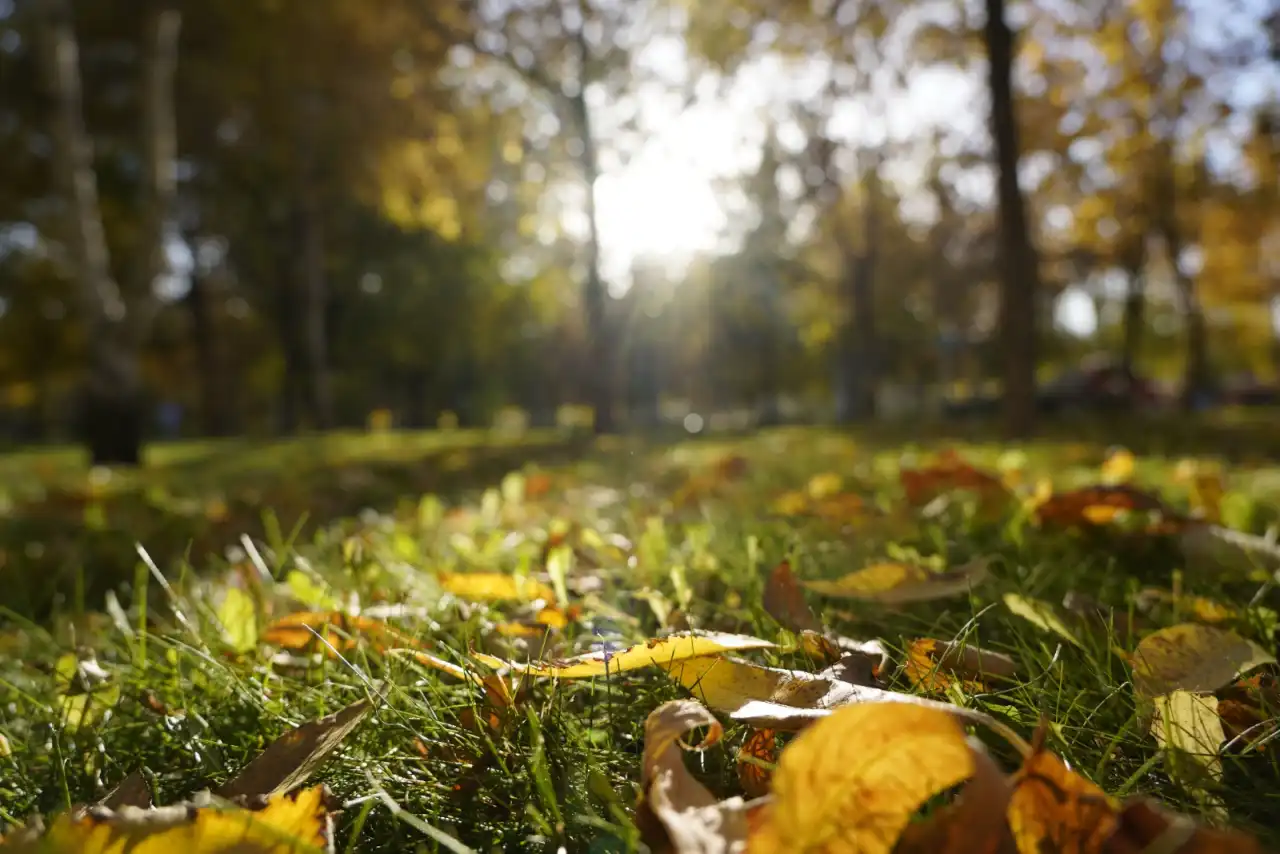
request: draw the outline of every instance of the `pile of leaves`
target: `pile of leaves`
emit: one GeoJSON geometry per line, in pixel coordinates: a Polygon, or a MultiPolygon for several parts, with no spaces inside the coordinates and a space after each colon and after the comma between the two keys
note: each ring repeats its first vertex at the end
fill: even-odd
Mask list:
{"type": "Polygon", "coordinates": [[[453,851],[519,847],[675,851],[1258,851],[1277,840],[1264,819],[1276,806],[1275,738],[1280,726],[1272,599],[1280,553],[1258,530],[1269,512],[1208,461],[1142,461],[1125,452],[1043,460],[1008,452],[866,453],[842,437],[779,433],[718,447],[703,443],[556,471],[528,469],[453,507],[430,495],[390,516],[370,512],[318,532],[312,541],[248,538],[201,574],[172,577],[141,548],[133,584],[109,596],[104,611],[21,625],[0,637],[0,802],[10,830],[0,850],[111,851],[126,843],[213,851],[402,850],[424,843],[453,851]],[[1143,482],[1143,466],[1159,466],[1159,489],[1143,482]]]}

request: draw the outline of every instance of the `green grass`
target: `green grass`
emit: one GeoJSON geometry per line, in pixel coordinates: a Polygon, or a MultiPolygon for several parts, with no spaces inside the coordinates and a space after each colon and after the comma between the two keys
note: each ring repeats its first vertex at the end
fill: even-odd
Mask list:
{"type": "MultiPolygon", "coordinates": [[[[380,800],[381,791],[409,815],[480,850],[624,851],[639,841],[631,816],[636,801],[644,717],[662,702],[688,694],[658,671],[645,670],[607,679],[537,684],[500,733],[469,727],[484,698],[448,676],[362,645],[343,655],[271,661],[264,650],[233,653],[215,615],[229,582],[249,586],[277,614],[303,606],[283,581],[293,570],[307,573],[337,601],[406,606],[392,626],[456,662],[471,648],[514,659],[579,653],[603,637],[638,642],[662,631],[654,610],[634,593],[651,590],[698,628],[782,637],[760,602],[767,570],[786,556],[801,578],[836,577],[884,555],[938,555],[952,566],[982,555],[992,559],[992,576],[971,594],[894,610],[808,596],[829,630],[853,638],[882,638],[897,658],[913,638],[961,639],[1009,654],[1021,667],[1021,680],[978,695],[955,690],[947,699],[988,712],[1029,738],[1043,715],[1051,722],[1047,746],[1113,795],[1151,795],[1186,812],[1203,812],[1203,797],[1173,781],[1138,715],[1125,651],[1135,638],[1104,628],[1081,634],[1078,648],[1010,613],[1001,596],[1013,592],[1059,604],[1068,593],[1087,593],[1122,617],[1139,613],[1136,594],[1144,587],[1179,588],[1241,609],[1227,626],[1273,651],[1279,596],[1258,572],[1186,561],[1169,541],[1041,531],[1016,512],[987,521],[968,497],[939,501],[904,524],[869,521],[848,527],[770,513],[773,499],[821,472],[839,472],[848,488],[888,511],[903,507],[898,469],[951,441],[939,432],[910,447],[883,435],[785,429],[760,435],[662,446],[623,440],[585,449],[543,436],[499,448],[469,438],[464,462],[445,463],[460,447],[436,436],[393,438],[376,450],[370,438],[328,438],[281,446],[225,445],[179,454],[115,494],[112,548],[130,545],[130,508],[152,497],[156,521],[193,496],[263,494],[226,524],[253,531],[270,583],[248,557],[170,540],[137,536],[173,579],[167,592],[131,556],[104,585],[85,579],[50,601],[34,623],[12,605],[0,641],[0,727],[11,753],[0,757],[0,823],[96,800],[128,773],[142,768],[164,804],[225,780],[289,726],[327,714],[383,686],[385,700],[318,775],[345,802],[338,851],[436,850],[429,838],[380,800]],[[583,618],[542,642],[505,639],[494,627],[521,614],[519,607],[477,606],[443,596],[433,577],[441,570],[538,571],[548,528],[558,519],[633,543],[627,554],[589,547],[569,579],[593,578],[594,590],[573,595],[583,618]],[[57,660],[74,650],[97,659],[119,697],[91,726],[72,727],[60,699],[57,660]],[[535,458],[553,478],[548,495],[507,510],[481,490],[535,458]],[[749,460],[744,476],[683,507],[669,501],[691,477],[731,452],[749,460]],[[377,472],[347,505],[323,491],[345,471],[377,472]],[[438,519],[429,491],[472,513],[438,519]],[[121,607],[112,618],[93,607],[104,589],[114,589],[121,607]],[[327,522],[291,536],[293,522],[305,507],[327,522]],[[347,517],[367,505],[382,512],[347,517]],[[260,523],[268,507],[278,522],[260,523]]],[[[1018,448],[992,443],[965,444],[962,453],[979,466],[1023,464],[1027,483],[1048,476],[1061,488],[1093,481],[1108,444],[1118,441],[1153,454],[1139,459],[1137,480],[1185,508],[1187,489],[1174,478],[1176,455],[1215,447],[1231,424],[1188,427],[1158,447],[1148,427],[1130,424],[1084,430],[1018,448]]],[[[1264,827],[1280,807],[1280,741],[1266,749],[1227,755],[1219,798],[1230,821],[1280,845],[1280,832],[1264,827]]],[[[1256,534],[1276,522],[1280,471],[1238,443],[1227,449],[1230,521],[1256,534]]],[[[731,725],[725,744],[689,764],[723,797],[739,793],[733,758],[746,730],[731,725]]],[[[57,516],[73,555],[99,554],[82,516],[57,516]]],[[[799,653],[771,651],[750,656],[763,664],[813,669],[799,653]]],[[[55,491],[13,502],[10,519],[46,507],[55,491]]],[[[1186,618],[1167,609],[1142,615],[1153,628],[1186,618]]],[[[913,690],[896,666],[885,678],[896,690],[913,690]]],[[[0,542],[10,557],[18,547],[11,527],[0,542]]],[[[997,757],[1012,771],[1017,758],[993,743],[997,757]]],[[[0,472],[12,473],[26,464],[0,460],[0,472]]],[[[60,490],[79,477],[68,464],[60,490]]],[[[4,584],[21,584],[10,564],[4,584]]]]}

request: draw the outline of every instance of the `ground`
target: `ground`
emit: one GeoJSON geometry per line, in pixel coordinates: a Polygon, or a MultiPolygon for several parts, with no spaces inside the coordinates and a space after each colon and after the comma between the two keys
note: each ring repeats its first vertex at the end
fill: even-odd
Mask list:
{"type": "MultiPolygon", "coordinates": [[[[764,598],[769,574],[784,560],[801,582],[836,579],[865,566],[986,567],[985,576],[948,595],[897,604],[879,588],[853,595],[808,589],[801,594],[828,635],[884,643],[890,658],[878,675],[881,685],[983,711],[1030,740],[1043,724],[1046,747],[1114,797],[1149,795],[1211,823],[1236,825],[1276,846],[1280,783],[1263,668],[1245,685],[1229,674],[1218,692],[1226,733],[1246,729],[1210,771],[1188,772],[1153,737],[1134,681],[1136,644],[1163,627],[1191,623],[1234,633],[1274,656],[1278,601],[1267,556],[1191,550],[1182,534],[1139,512],[1056,525],[1036,515],[1046,495],[1112,478],[1160,495],[1175,516],[1217,515],[1223,525],[1259,536],[1280,519],[1280,438],[1264,419],[1228,416],[1195,423],[1066,425],[1042,441],[1018,446],[939,431],[842,433],[808,428],[676,441],[609,439],[594,444],[550,434],[497,439],[477,434],[411,434],[169,447],[136,477],[86,472],[64,452],[0,457],[0,577],[6,588],[0,626],[0,825],[98,800],[128,774],[140,770],[163,805],[224,782],[282,732],[366,697],[380,697],[373,712],[316,775],[343,802],[337,850],[400,851],[431,844],[422,824],[477,850],[632,850],[640,840],[635,818],[646,715],[689,691],[655,666],[600,678],[528,681],[512,706],[497,702],[415,652],[481,671],[472,652],[518,661],[614,649],[688,628],[750,635],[779,645],[740,655],[757,663],[808,671],[818,669],[764,598]],[[1017,668],[1007,680],[919,669],[925,639],[956,642],[1006,654],[1017,668]],[[325,645],[277,622],[297,610],[335,614],[325,645]],[[1015,614],[1017,601],[1048,603],[1062,626],[1015,614]],[[1226,713],[1261,689],[1245,727],[1226,713]],[[131,547],[136,538],[169,580],[165,586],[131,547]],[[367,624],[336,617],[363,609],[367,624]]],[[[724,743],[689,764],[718,797],[743,793],[736,752],[751,730],[729,720],[724,743]]],[[[1017,755],[994,739],[992,753],[1005,769],[1017,768],[1017,755]]]]}

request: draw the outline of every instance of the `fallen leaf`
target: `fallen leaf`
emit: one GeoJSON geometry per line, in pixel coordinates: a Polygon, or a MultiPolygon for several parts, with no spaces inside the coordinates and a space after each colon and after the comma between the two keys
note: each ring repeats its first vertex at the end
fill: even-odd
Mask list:
{"type": "Polygon", "coordinates": [[[791,570],[789,562],[784,560],[771,571],[767,580],[763,597],[764,610],[784,627],[794,632],[820,630],[820,623],[806,602],[802,591],[791,570]]]}
{"type": "Polygon", "coordinates": [[[1023,765],[1015,775],[1006,815],[1009,826],[1020,854],[1040,854],[1045,851],[1064,852],[1098,852],[1119,823],[1117,805],[1100,788],[1069,769],[1059,758],[1037,747],[1024,761],[1023,765]]]}
{"type": "Polygon", "coordinates": [[[1198,693],[1211,693],[1229,683],[1241,674],[1265,664],[1275,663],[1275,658],[1256,644],[1228,630],[1210,626],[1187,623],[1162,629],[1142,639],[1132,657],[1135,688],[1140,697],[1151,698],[1179,691],[1198,693]]]}
{"type": "Polygon", "coordinates": [[[925,820],[910,824],[899,838],[894,848],[894,854],[997,854],[1011,848],[1012,842],[1005,819],[1013,785],[987,753],[983,744],[970,737],[969,741],[975,764],[974,775],[960,793],[956,801],[935,811],[925,820]]]}
{"type": "Polygon", "coordinates": [[[269,796],[288,791],[302,784],[359,724],[373,708],[369,700],[360,700],[333,714],[301,725],[277,739],[231,780],[215,791],[216,795],[228,799],[243,796],[269,796]]]}
{"type": "Polygon", "coordinates": [[[818,580],[802,582],[805,587],[823,595],[836,598],[848,598],[887,604],[900,604],[931,600],[964,594],[987,577],[988,560],[978,559],[960,567],[940,572],[935,572],[922,566],[898,562],[876,563],[834,580],[818,580]]]}
{"type": "Polygon", "coordinates": [[[1111,452],[1102,464],[1100,473],[1104,483],[1111,484],[1123,484],[1132,478],[1135,468],[1135,457],[1128,449],[1120,448],[1111,452]]]}
{"type": "Polygon", "coordinates": [[[938,693],[944,692],[957,679],[967,693],[981,693],[989,690],[989,679],[1013,679],[1017,672],[1016,664],[1006,655],[968,644],[960,644],[925,638],[911,642],[907,650],[907,661],[903,671],[915,687],[938,693]]]}
{"type": "Polygon", "coordinates": [[[899,475],[908,503],[917,506],[925,505],[941,495],[953,491],[962,490],[977,493],[985,504],[1002,503],[1011,496],[1000,476],[980,470],[965,462],[957,454],[943,454],[934,465],[918,469],[901,469],[899,475]]]}
{"type": "Polygon", "coordinates": [[[1155,713],[1151,723],[1151,733],[1161,748],[1169,752],[1171,776],[1194,789],[1201,788],[1198,778],[1207,774],[1211,779],[1220,781],[1222,777],[1222,764],[1219,750],[1226,738],[1222,721],[1219,715],[1218,699],[1210,694],[1200,694],[1178,690],[1168,695],[1154,698],[1155,713]],[[1188,762],[1193,763],[1197,770],[1186,767],[1188,762]]]}
{"type": "Polygon", "coordinates": [[[828,498],[840,492],[843,486],[843,480],[840,475],[832,472],[816,474],[808,482],[806,491],[811,499],[818,500],[828,498]]]}
{"type": "Polygon", "coordinates": [[[223,630],[223,634],[228,646],[237,653],[249,652],[257,647],[258,637],[257,609],[250,595],[238,587],[228,587],[216,612],[216,617],[223,630]]]}
{"type": "Polygon", "coordinates": [[[343,652],[354,648],[362,635],[384,642],[394,641],[403,645],[417,645],[416,641],[398,632],[383,622],[368,617],[351,615],[336,611],[324,612],[299,612],[282,617],[268,626],[262,634],[262,641],[291,652],[302,652],[321,645],[321,639],[334,650],[343,652]]]}
{"type": "Polygon", "coordinates": [[[420,663],[446,673],[462,681],[468,682],[483,689],[491,704],[495,707],[501,709],[509,708],[515,706],[515,698],[511,688],[503,677],[496,674],[480,674],[456,664],[421,651],[408,649],[394,649],[387,652],[411,658],[420,663]]]}
{"type": "Polygon", "coordinates": [[[1002,597],[1005,604],[1011,611],[1041,629],[1055,634],[1080,648],[1082,643],[1058,615],[1055,608],[1047,603],[1009,592],[1002,597]]]}
{"type": "Polygon", "coordinates": [[[0,843],[0,850],[21,854],[161,854],[184,851],[202,854],[299,854],[332,850],[332,828],[328,793],[322,786],[272,797],[260,809],[220,809],[207,800],[147,810],[127,806],[118,811],[96,809],[58,816],[44,833],[38,825],[7,835],[0,843]]]}
{"type": "Polygon", "coordinates": [[[745,804],[740,797],[721,802],[687,771],[682,755],[685,750],[703,751],[718,743],[723,733],[721,725],[707,709],[693,701],[680,700],[666,703],[654,710],[646,720],[641,773],[642,807],[636,821],[643,831],[649,826],[643,813],[647,810],[656,818],[658,827],[646,834],[646,842],[655,850],[672,850],[680,854],[736,854],[746,850],[748,827],[745,804]],[[687,734],[706,727],[706,736],[693,746],[684,740],[687,734]],[[665,838],[655,838],[659,829],[665,838]]]}
{"type": "Polygon", "coordinates": [[[1165,852],[1180,854],[1262,854],[1262,849],[1257,840],[1242,833],[1220,830],[1199,826],[1189,817],[1164,811],[1145,798],[1128,801],[1118,816],[1118,826],[1101,850],[1105,854],[1159,854],[1165,852]]]}
{"type": "Polygon", "coordinates": [[[1061,527],[1074,527],[1109,524],[1123,512],[1155,512],[1172,521],[1178,521],[1182,518],[1163,503],[1158,497],[1126,485],[1094,485],[1078,489],[1054,494],[1035,508],[1035,516],[1041,525],[1055,525],[1061,527]]]}
{"type": "Polygon", "coordinates": [[[809,498],[805,493],[798,491],[789,491],[777,496],[772,505],[773,512],[783,516],[799,516],[806,512],[809,506],[809,498]]]}
{"type": "Polygon", "coordinates": [[[828,676],[798,671],[766,667],[723,656],[716,655],[691,658],[664,666],[671,678],[683,685],[697,698],[713,709],[731,712],[754,700],[761,700],[804,708],[826,708],[824,701],[835,702],[834,697],[843,697],[847,692],[840,689],[847,684],[828,676]]]}
{"type": "Polygon", "coordinates": [[[919,706],[872,703],[843,708],[802,733],[781,753],[773,781],[773,803],[767,808],[762,827],[748,840],[750,852],[825,852],[856,851],[864,854],[889,853],[918,808],[930,798],[974,774],[974,755],[956,718],[946,712],[919,706]]]}
{"type": "Polygon", "coordinates": [[[685,659],[732,651],[771,648],[774,643],[750,636],[710,632],[686,632],[644,642],[620,651],[598,650],[568,659],[533,663],[509,662],[488,654],[472,653],[474,659],[494,669],[507,668],[514,672],[539,677],[570,679],[609,675],[656,665],[661,666],[685,659]]]}
{"type": "Polygon", "coordinates": [[[548,586],[528,577],[493,572],[460,573],[452,572],[442,572],[437,575],[437,581],[443,590],[459,598],[477,602],[542,600],[548,602],[556,601],[556,593],[548,586]]]}
{"type": "Polygon", "coordinates": [[[776,741],[778,736],[775,730],[765,728],[752,730],[739,750],[737,758],[737,775],[743,790],[749,797],[759,797],[768,793],[773,773],[771,766],[776,765],[777,759],[776,741]]]}
{"type": "Polygon", "coordinates": [[[129,774],[104,797],[98,803],[99,807],[114,810],[119,810],[125,807],[135,807],[141,809],[149,809],[153,807],[153,796],[149,785],[145,777],[138,770],[129,774]]]}

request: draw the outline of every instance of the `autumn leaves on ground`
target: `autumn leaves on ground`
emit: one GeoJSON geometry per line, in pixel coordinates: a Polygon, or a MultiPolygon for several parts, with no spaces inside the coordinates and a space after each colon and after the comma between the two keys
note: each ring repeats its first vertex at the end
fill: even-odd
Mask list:
{"type": "Polygon", "coordinates": [[[607,441],[571,466],[515,469],[482,491],[413,496],[292,538],[275,524],[222,555],[138,552],[137,572],[92,609],[66,608],[49,620],[4,610],[0,672],[0,851],[750,851],[1250,852],[1275,849],[1280,798],[1275,587],[1280,551],[1269,539],[1280,494],[1275,468],[1201,458],[1139,456],[1094,444],[886,446],[808,429],[658,448],[607,441]]]}

